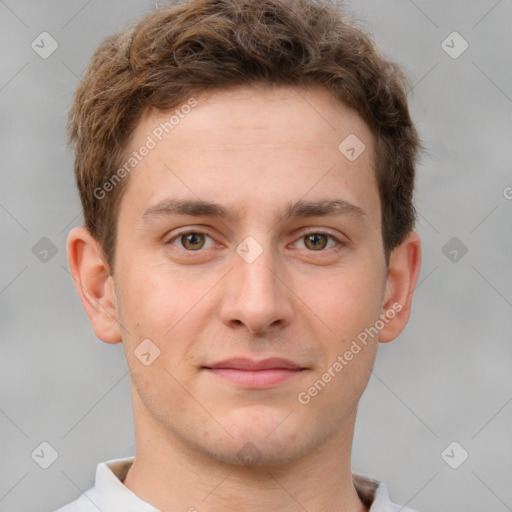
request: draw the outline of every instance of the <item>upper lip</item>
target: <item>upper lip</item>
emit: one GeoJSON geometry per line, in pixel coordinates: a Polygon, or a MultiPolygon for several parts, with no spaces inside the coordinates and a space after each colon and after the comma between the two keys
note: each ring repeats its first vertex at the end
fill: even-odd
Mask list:
{"type": "Polygon", "coordinates": [[[233,358],[225,360],[206,366],[205,368],[212,369],[218,369],[222,368],[227,369],[236,369],[249,371],[271,369],[280,369],[299,370],[304,368],[289,360],[280,358],[269,358],[258,361],[252,360],[248,358],[233,358]]]}

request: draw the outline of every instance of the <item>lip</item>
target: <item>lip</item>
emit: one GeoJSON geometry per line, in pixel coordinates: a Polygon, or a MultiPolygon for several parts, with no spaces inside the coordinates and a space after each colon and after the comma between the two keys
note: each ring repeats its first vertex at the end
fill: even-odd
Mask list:
{"type": "Polygon", "coordinates": [[[306,369],[289,360],[278,358],[270,358],[259,361],[243,358],[234,358],[215,363],[209,366],[202,367],[208,372],[232,383],[251,388],[268,388],[285,382],[299,375],[306,369]]]}
{"type": "Polygon", "coordinates": [[[248,358],[233,358],[218,362],[208,366],[205,368],[212,369],[231,369],[251,371],[266,370],[278,369],[295,370],[304,369],[289,359],[275,358],[269,358],[258,361],[252,360],[248,358]]]}

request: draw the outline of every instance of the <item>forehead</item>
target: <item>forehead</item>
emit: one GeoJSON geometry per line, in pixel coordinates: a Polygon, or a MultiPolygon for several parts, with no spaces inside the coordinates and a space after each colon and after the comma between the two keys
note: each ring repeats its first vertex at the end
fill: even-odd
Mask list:
{"type": "Polygon", "coordinates": [[[206,93],[184,100],[173,112],[149,111],[137,127],[136,132],[142,136],[164,124],[162,137],[172,144],[171,138],[190,147],[195,145],[207,149],[224,149],[228,143],[249,146],[255,148],[260,144],[281,145],[302,143],[306,149],[312,146],[337,150],[343,134],[353,133],[365,141],[369,154],[373,152],[373,137],[366,124],[355,111],[347,107],[322,86],[292,87],[261,84],[248,87],[238,87],[206,93]],[[197,105],[192,108],[187,107],[192,101],[197,105]],[[173,126],[169,127],[170,119],[173,126]]]}
{"type": "Polygon", "coordinates": [[[125,195],[134,199],[141,210],[170,196],[201,199],[230,204],[242,210],[252,202],[262,207],[304,198],[341,199],[357,204],[366,211],[372,220],[379,220],[378,193],[375,180],[373,135],[362,119],[322,87],[243,87],[198,95],[185,101],[170,112],[148,111],[135,130],[127,153],[136,152],[151,140],[151,148],[141,160],[131,175],[125,195]]]}

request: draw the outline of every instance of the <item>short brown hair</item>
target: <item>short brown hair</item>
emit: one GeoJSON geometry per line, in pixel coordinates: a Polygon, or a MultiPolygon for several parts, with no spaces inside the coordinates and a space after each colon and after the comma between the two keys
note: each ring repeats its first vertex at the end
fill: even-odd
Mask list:
{"type": "Polygon", "coordinates": [[[410,118],[406,96],[407,80],[398,65],[384,58],[368,35],[331,3],[319,0],[185,0],[171,3],[148,14],[137,23],[106,39],[96,51],[76,92],[68,121],[69,141],[75,144],[75,175],[83,208],[85,225],[99,242],[112,272],[114,261],[118,207],[126,179],[100,200],[94,191],[102,187],[123,163],[130,137],[142,115],[149,109],[164,111],[174,108],[196,93],[258,83],[295,86],[322,85],[347,106],[353,108],[368,125],[374,135],[376,144],[376,177],[381,202],[383,247],[387,263],[390,253],[414,227],[415,213],[413,202],[415,164],[421,145],[417,132],[410,118]]]}

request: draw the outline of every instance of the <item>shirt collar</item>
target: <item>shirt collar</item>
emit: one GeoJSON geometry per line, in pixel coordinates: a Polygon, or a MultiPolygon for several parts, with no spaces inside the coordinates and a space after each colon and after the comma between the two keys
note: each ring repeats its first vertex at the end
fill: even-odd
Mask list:
{"type": "Polygon", "coordinates": [[[160,511],[141,499],[125,486],[122,483],[135,457],[130,457],[113,459],[105,462],[99,463],[96,470],[95,483],[99,508],[106,511],[160,512],[160,511]]]}
{"type": "MultiPolygon", "coordinates": [[[[112,459],[98,464],[96,471],[95,485],[97,504],[101,509],[116,511],[161,512],[140,498],[122,484],[135,457],[131,457],[112,459]]],[[[392,507],[387,488],[384,484],[353,472],[353,481],[358,495],[370,512],[392,512],[392,507]]]]}

